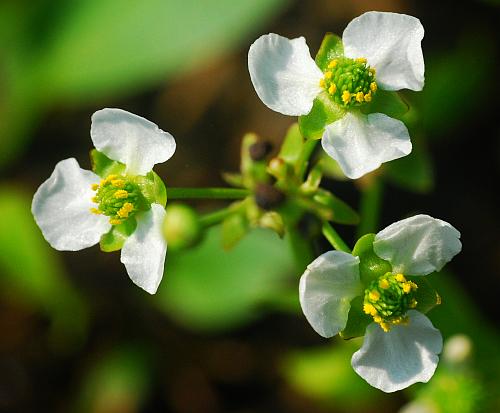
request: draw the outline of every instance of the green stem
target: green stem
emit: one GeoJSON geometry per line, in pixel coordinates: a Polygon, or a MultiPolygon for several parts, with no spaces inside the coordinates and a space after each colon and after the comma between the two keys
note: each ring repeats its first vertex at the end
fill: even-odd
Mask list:
{"type": "Polygon", "coordinates": [[[224,208],[208,214],[201,216],[199,220],[201,225],[205,228],[215,225],[219,223],[229,216],[233,214],[237,210],[233,207],[227,207],[229,208],[224,208]]]}
{"type": "Polygon", "coordinates": [[[357,234],[358,238],[368,233],[373,233],[377,231],[379,224],[380,213],[382,201],[383,189],[383,184],[380,179],[374,178],[375,179],[371,182],[362,190],[360,206],[360,214],[361,220],[357,230],[357,234]]]}
{"type": "Polygon", "coordinates": [[[195,198],[202,199],[241,199],[247,197],[250,193],[250,191],[246,189],[226,188],[167,188],[167,195],[169,200],[174,199],[191,199],[195,198]]]}
{"type": "Polygon", "coordinates": [[[315,139],[310,139],[305,141],[298,163],[300,165],[300,169],[298,172],[298,176],[302,179],[304,176],[306,170],[309,163],[309,159],[311,156],[319,140],[315,139]]]}
{"type": "Polygon", "coordinates": [[[336,250],[351,253],[351,250],[340,236],[336,231],[329,223],[325,221],[322,226],[322,232],[325,237],[336,250]]]}

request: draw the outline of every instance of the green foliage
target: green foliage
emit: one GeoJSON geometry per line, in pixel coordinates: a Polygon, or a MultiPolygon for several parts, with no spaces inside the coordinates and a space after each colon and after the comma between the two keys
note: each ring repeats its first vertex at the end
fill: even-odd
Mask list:
{"type": "Polygon", "coordinates": [[[400,119],[408,112],[409,106],[401,97],[398,93],[379,89],[374,96],[371,103],[364,105],[360,107],[361,112],[366,114],[375,113],[383,113],[393,118],[400,119]]]}
{"type": "Polygon", "coordinates": [[[392,271],[392,267],[389,262],[386,261],[377,256],[373,250],[373,243],[375,238],[375,234],[366,234],[357,241],[351,254],[360,258],[360,263],[359,267],[360,271],[360,278],[365,287],[373,280],[383,275],[388,272],[392,271]]]}
{"type": "Polygon", "coordinates": [[[215,227],[208,230],[206,236],[201,243],[192,249],[169,254],[166,265],[166,274],[156,298],[156,303],[178,321],[190,328],[198,330],[220,330],[238,326],[259,316],[259,307],[282,294],[288,276],[299,272],[295,265],[293,256],[286,243],[271,231],[260,229],[251,230],[231,251],[224,251],[220,245],[220,229],[215,227]]]}
{"type": "Polygon", "coordinates": [[[145,175],[147,176],[139,176],[135,177],[134,181],[140,186],[141,192],[149,203],[157,203],[165,207],[167,200],[167,191],[165,186],[162,180],[154,171],[151,171],[145,175]]]}
{"type": "Polygon", "coordinates": [[[109,232],[101,236],[100,243],[100,247],[102,251],[107,252],[111,252],[119,250],[122,248],[124,243],[129,236],[136,230],[137,224],[135,217],[131,217],[122,223],[118,225],[113,225],[109,232]]]}
{"type": "Polygon", "coordinates": [[[331,33],[327,33],[323,39],[320,47],[315,58],[315,61],[319,68],[324,72],[327,68],[328,64],[332,59],[343,56],[344,52],[342,40],[339,36],[331,33]]]}
{"type": "Polygon", "coordinates": [[[348,225],[356,225],[359,221],[359,217],[356,211],[353,209],[346,203],[331,193],[322,189],[318,189],[317,193],[314,195],[313,200],[329,208],[331,212],[331,216],[329,220],[333,222],[348,225]]]}
{"type": "Polygon", "coordinates": [[[303,136],[308,139],[321,139],[325,126],[338,120],[345,115],[345,111],[342,107],[331,100],[326,92],[321,92],[315,99],[310,113],[299,117],[299,124],[300,130],[303,136]]]}
{"type": "Polygon", "coordinates": [[[110,159],[104,154],[96,149],[92,149],[90,152],[91,163],[93,172],[102,178],[106,178],[107,176],[113,174],[122,175],[125,171],[125,164],[110,159]]]}
{"type": "Polygon", "coordinates": [[[365,334],[366,327],[373,321],[372,317],[364,313],[363,306],[364,296],[358,296],[351,301],[351,307],[348,316],[348,320],[344,330],[339,333],[342,338],[346,340],[352,338],[364,336],[365,334]]]}
{"type": "Polygon", "coordinates": [[[288,130],[279,152],[278,157],[282,159],[287,163],[296,166],[301,159],[301,155],[303,150],[304,143],[304,139],[300,133],[300,129],[297,123],[294,123],[288,130]]]}

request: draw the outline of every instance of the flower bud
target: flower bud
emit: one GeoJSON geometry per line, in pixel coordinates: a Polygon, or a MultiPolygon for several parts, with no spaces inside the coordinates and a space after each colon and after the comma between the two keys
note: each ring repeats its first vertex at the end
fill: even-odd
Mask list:
{"type": "Polygon", "coordinates": [[[166,214],[163,226],[163,234],[167,241],[169,250],[177,250],[193,246],[201,239],[202,233],[198,215],[195,210],[188,206],[183,204],[177,204],[168,204],[166,208],[166,214]]]}

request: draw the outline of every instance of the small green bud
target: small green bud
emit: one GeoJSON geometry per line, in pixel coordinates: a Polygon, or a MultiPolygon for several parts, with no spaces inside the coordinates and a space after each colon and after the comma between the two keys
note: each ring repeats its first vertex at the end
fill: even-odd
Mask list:
{"type": "Polygon", "coordinates": [[[196,244],[201,239],[202,231],[198,215],[195,210],[188,206],[183,204],[177,204],[168,204],[166,208],[166,214],[163,226],[163,233],[168,243],[168,248],[171,250],[177,250],[190,247],[196,244]]]}

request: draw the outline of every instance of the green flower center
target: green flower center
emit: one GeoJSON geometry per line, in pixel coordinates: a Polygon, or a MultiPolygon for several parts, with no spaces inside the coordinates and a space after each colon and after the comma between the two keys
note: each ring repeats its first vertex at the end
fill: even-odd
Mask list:
{"type": "Polygon", "coordinates": [[[327,69],[324,73],[324,77],[320,81],[320,87],[324,88],[331,98],[337,103],[346,107],[359,106],[371,101],[373,96],[377,90],[377,84],[375,80],[375,69],[368,66],[365,58],[350,59],[345,57],[332,59],[329,63],[327,69]]]}
{"type": "Polygon", "coordinates": [[[413,281],[407,281],[403,274],[393,274],[389,272],[371,282],[371,283],[365,291],[364,300],[363,311],[372,316],[374,321],[386,332],[390,330],[391,325],[406,323],[409,320],[406,314],[408,310],[416,307],[417,303],[415,296],[415,292],[418,287],[413,281]]]}
{"type": "Polygon", "coordinates": [[[91,212],[97,214],[102,214],[110,217],[110,224],[117,225],[122,223],[136,214],[139,210],[143,210],[147,209],[147,203],[138,185],[129,178],[125,176],[117,175],[110,175],[97,184],[92,185],[92,189],[97,192],[92,201],[97,204],[97,208],[91,208],[91,212]]]}

